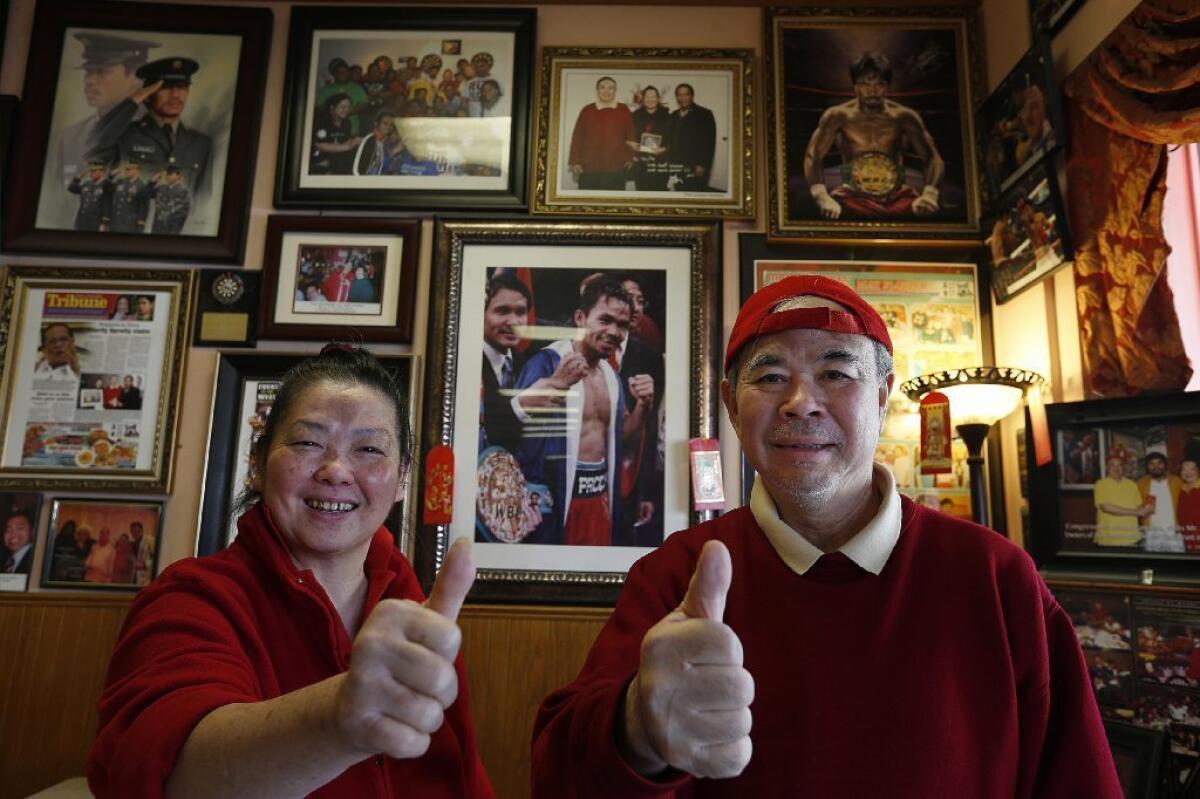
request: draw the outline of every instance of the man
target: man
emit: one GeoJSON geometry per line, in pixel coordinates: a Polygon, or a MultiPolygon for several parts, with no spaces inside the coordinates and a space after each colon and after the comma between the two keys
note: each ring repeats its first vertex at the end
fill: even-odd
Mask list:
{"type": "Polygon", "coordinates": [[[80,361],[72,328],[65,323],[52,323],[43,327],[41,333],[41,356],[34,364],[34,380],[77,380],[80,373],[80,361]]]}
{"type": "Polygon", "coordinates": [[[33,525],[31,516],[27,511],[18,509],[11,514],[5,522],[3,540],[8,553],[2,573],[27,575],[31,573],[32,559],[33,525]]]}
{"type": "Polygon", "coordinates": [[[390,164],[394,151],[401,147],[400,135],[395,125],[395,113],[385,110],[376,114],[372,133],[359,151],[355,168],[356,175],[375,175],[390,174],[390,164]]]}
{"type": "Polygon", "coordinates": [[[182,230],[191,207],[191,195],[186,185],[181,182],[181,170],[178,164],[169,164],[161,181],[157,177],[152,181],[154,208],[154,219],[151,231],[156,234],[178,235],[182,230]]]}
{"type": "Polygon", "coordinates": [[[1177,528],[1176,510],[1178,506],[1182,482],[1179,476],[1168,473],[1168,464],[1166,456],[1160,452],[1152,451],[1144,459],[1146,474],[1137,480],[1138,489],[1148,512],[1144,515],[1145,550],[1149,552],[1185,552],[1184,541],[1177,528]]]}
{"type": "Polygon", "coordinates": [[[135,385],[135,381],[133,375],[125,375],[124,382],[120,400],[122,410],[140,410],[142,407],[142,401],[143,397],[141,389],[135,385]]]}
{"type": "Polygon", "coordinates": [[[466,99],[469,116],[474,117],[490,116],[495,117],[511,116],[511,112],[507,100],[495,103],[489,109],[485,104],[485,84],[490,81],[495,84],[497,100],[505,97],[506,93],[499,79],[490,73],[494,63],[494,58],[489,52],[480,52],[473,56],[471,62],[473,76],[463,84],[461,91],[466,99]]]}
{"type": "Polygon", "coordinates": [[[633,156],[629,151],[627,143],[635,138],[632,115],[628,107],[616,99],[617,85],[613,78],[604,75],[596,83],[597,101],[582,107],[573,128],[568,157],[569,168],[580,190],[625,190],[627,174],[633,162],[633,156]]]}
{"type": "Polygon", "coordinates": [[[621,597],[576,682],[545,700],[535,726],[532,769],[533,797],[875,797],[935,799],[1072,796],[1117,799],[1122,796],[1073,626],[1023,551],[988,529],[926,509],[898,494],[888,470],[872,461],[894,379],[890,336],[880,316],[852,290],[829,277],[803,276],[781,280],[755,293],[737,315],[726,352],[722,397],[747,459],[757,473],[749,506],[672,536],[631,568],[621,597]]]}
{"type": "Polygon", "coordinates": [[[82,61],[77,68],[83,71],[83,87],[85,102],[95,113],[64,128],[60,134],[59,145],[55,150],[53,173],[68,188],[82,173],[87,160],[86,156],[95,147],[98,128],[103,128],[105,116],[124,100],[134,94],[143,85],[134,72],[147,61],[149,49],[160,46],[158,42],[131,38],[98,31],[80,31],[72,34],[83,46],[82,61]]]}
{"type": "Polygon", "coordinates": [[[128,160],[120,170],[114,172],[108,216],[103,223],[101,229],[117,233],[143,233],[149,213],[150,204],[154,191],[152,184],[142,178],[142,166],[138,160],[128,160]]]}
{"type": "Polygon", "coordinates": [[[138,521],[132,521],[129,528],[133,557],[133,582],[137,585],[147,585],[153,569],[155,544],[153,538],[145,537],[143,524],[138,521]]]}
{"type": "Polygon", "coordinates": [[[497,271],[488,282],[485,294],[485,306],[483,320],[483,354],[481,374],[480,431],[479,453],[490,446],[500,446],[512,451],[520,440],[521,425],[512,408],[513,389],[526,359],[517,348],[521,341],[520,331],[527,323],[532,299],[528,287],[508,271],[497,271]]]}
{"type": "Polygon", "coordinates": [[[804,175],[820,214],[827,219],[838,219],[844,211],[858,217],[876,218],[908,215],[927,216],[940,210],[939,186],[944,174],[944,164],[936,145],[917,112],[886,98],[893,73],[888,59],[883,54],[866,52],[849,69],[856,98],[826,109],[808,144],[804,157],[804,175]],[[907,181],[903,159],[907,153],[914,153],[923,163],[923,185],[919,194],[907,181]],[[823,160],[836,147],[841,157],[841,184],[829,191],[823,160]]]}
{"type": "Polygon", "coordinates": [[[106,166],[103,161],[94,160],[89,163],[89,171],[87,176],[77,175],[67,187],[69,192],[79,196],[79,204],[73,228],[79,231],[101,231],[109,212],[109,205],[111,201],[111,183],[108,178],[106,166]]]}
{"type": "Polygon", "coordinates": [[[631,379],[635,405],[627,412],[619,377],[609,361],[629,326],[633,303],[617,279],[607,276],[585,286],[572,320],[581,333],[576,337],[559,339],[533,355],[521,372],[515,387],[521,392],[512,399],[512,409],[523,425],[522,438],[515,454],[529,487],[545,485],[550,494],[550,508],[539,527],[523,541],[530,543],[607,546],[614,542],[614,533],[622,517],[617,480],[624,447],[639,435],[654,399],[653,380],[646,374],[631,379]]]}
{"type": "Polygon", "coordinates": [[[136,319],[139,321],[152,321],[154,317],[155,299],[152,295],[144,295],[137,295],[136,306],[136,319]]]}
{"type": "Polygon", "coordinates": [[[201,68],[193,58],[169,57],[147,63],[135,72],[144,82],[143,92],[150,91],[142,100],[147,113],[139,119],[134,119],[136,108],[133,98],[122,102],[113,113],[123,115],[128,122],[114,142],[100,141],[92,155],[106,155],[109,164],[137,161],[147,175],[158,174],[174,163],[180,169],[182,182],[198,197],[207,195],[211,188],[212,139],[209,135],[186,126],[182,119],[189,98],[193,75],[201,68]]]}
{"type": "Polygon", "coordinates": [[[684,191],[710,191],[709,183],[716,144],[716,127],[714,115],[710,110],[694,103],[694,89],[690,84],[682,83],[675,89],[676,108],[671,115],[673,122],[670,155],[670,160],[681,168],[678,189],[684,191]]]}

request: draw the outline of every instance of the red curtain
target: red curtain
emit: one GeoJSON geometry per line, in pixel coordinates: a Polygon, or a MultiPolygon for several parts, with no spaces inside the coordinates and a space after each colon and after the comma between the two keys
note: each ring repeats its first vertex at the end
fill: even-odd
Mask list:
{"type": "Polygon", "coordinates": [[[1067,81],[1069,136],[1067,175],[1071,230],[1076,244],[1075,276],[1085,385],[1090,396],[1104,397],[1133,395],[1148,391],[1183,390],[1192,374],[1182,343],[1171,292],[1164,275],[1169,248],[1163,236],[1162,213],[1167,161],[1166,145],[1200,140],[1200,8],[1194,0],[1144,0],[1067,81]]]}

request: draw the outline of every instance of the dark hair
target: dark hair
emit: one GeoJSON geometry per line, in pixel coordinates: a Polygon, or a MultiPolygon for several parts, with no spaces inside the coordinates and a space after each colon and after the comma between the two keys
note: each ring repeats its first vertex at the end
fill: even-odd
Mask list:
{"type": "Polygon", "coordinates": [[[598,88],[603,81],[607,80],[613,83],[615,88],[617,84],[615,79],[610,76],[605,75],[599,78],[596,82],[595,87],[598,88]]]}
{"type": "Polygon", "coordinates": [[[17,507],[12,509],[5,519],[4,523],[6,527],[8,522],[14,518],[21,517],[25,519],[32,531],[35,526],[33,515],[31,511],[23,507],[17,507]]]}
{"type": "Polygon", "coordinates": [[[1153,460],[1160,460],[1165,464],[1169,462],[1165,454],[1155,451],[1147,454],[1144,458],[1144,463],[1148,464],[1153,460]]]}
{"type": "MultiPolygon", "coordinates": [[[[288,416],[297,400],[306,390],[319,383],[326,382],[366,387],[377,391],[392,403],[395,413],[398,453],[402,466],[411,462],[411,434],[407,418],[407,407],[393,374],[370,352],[363,348],[345,342],[331,342],[324,347],[318,355],[301,361],[284,374],[275,395],[272,407],[261,430],[251,442],[250,465],[252,474],[261,474],[267,451],[276,432],[279,420],[288,416]]],[[[234,512],[235,516],[245,512],[261,498],[261,493],[247,484],[235,503],[234,512]]]]}
{"type": "Polygon", "coordinates": [[[532,297],[528,286],[509,272],[497,270],[488,281],[485,296],[485,310],[499,290],[506,289],[520,293],[531,306],[533,302],[532,297]]]}
{"type": "Polygon", "coordinates": [[[632,311],[634,305],[632,299],[622,286],[622,281],[619,277],[609,273],[603,273],[602,277],[585,282],[580,295],[578,308],[586,315],[603,297],[608,297],[627,304],[632,311]]]}
{"type": "Polygon", "coordinates": [[[675,89],[675,94],[682,88],[687,88],[690,94],[694,96],[695,92],[694,87],[690,84],[685,82],[677,85],[675,89]]]}
{"type": "Polygon", "coordinates": [[[327,110],[338,105],[344,100],[349,100],[352,102],[350,95],[344,92],[337,92],[326,99],[324,106],[326,110],[327,110]]]}
{"type": "Polygon", "coordinates": [[[69,336],[73,341],[75,337],[73,330],[70,325],[64,322],[53,322],[41,328],[41,343],[43,347],[45,344],[46,336],[49,329],[60,326],[65,328],[68,332],[69,336]]]}
{"type": "Polygon", "coordinates": [[[876,74],[886,83],[891,83],[892,77],[892,70],[889,59],[881,53],[867,51],[856,61],[850,66],[849,70],[852,83],[856,83],[862,78],[872,73],[876,74]]]}

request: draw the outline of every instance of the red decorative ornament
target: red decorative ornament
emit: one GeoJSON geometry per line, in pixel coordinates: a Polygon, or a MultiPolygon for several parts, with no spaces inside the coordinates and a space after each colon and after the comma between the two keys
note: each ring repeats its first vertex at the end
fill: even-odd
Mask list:
{"type": "Polygon", "coordinates": [[[423,524],[447,524],[451,522],[452,516],[454,469],[454,455],[450,446],[440,445],[433,448],[427,453],[425,463],[425,489],[423,511],[423,524]]]}
{"type": "Polygon", "coordinates": [[[950,473],[952,469],[951,444],[953,434],[950,419],[949,400],[946,395],[936,391],[926,394],[920,401],[920,474],[929,474],[950,473]]]}

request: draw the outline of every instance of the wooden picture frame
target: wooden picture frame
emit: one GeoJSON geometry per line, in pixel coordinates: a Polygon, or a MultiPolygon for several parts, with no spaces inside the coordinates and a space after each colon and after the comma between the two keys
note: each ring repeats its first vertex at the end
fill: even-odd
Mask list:
{"type": "MultiPolygon", "coordinates": [[[[201,496],[195,554],[199,556],[214,554],[228,546],[236,532],[235,506],[248,474],[250,444],[269,412],[275,389],[286,371],[314,354],[295,354],[222,352],[218,359],[214,385],[204,481],[201,496]]],[[[409,430],[400,432],[407,446],[412,447],[414,422],[418,419],[417,360],[415,356],[380,356],[381,363],[394,371],[404,394],[400,399],[407,404],[409,430]]],[[[396,505],[386,522],[402,552],[411,553],[410,533],[415,478],[410,476],[406,500],[396,505]]]]}
{"type": "Polygon", "coordinates": [[[258,316],[259,338],[326,340],[347,335],[362,341],[411,344],[421,223],[418,219],[275,215],[268,218],[263,287],[258,316]]]}
{"type": "Polygon", "coordinates": [[[273,13],[268,9],[140,3],[134,15],[125,3],[84,0],[65,0],[37,6],[3,225],[4,249],[14,252],[57,252],[81,255],[241,263],[243,255],[273,13]],[[135,98],[159,76],[166,77],[165,86],[139,103],[135,98]],[[169,138],[157,125],[161,119],[174,126],[169,138]],[[94,82],[88,75],[109,75],[94,82]]]}
{"type": "Polygon", "coordinates": [[[5,275],[0,316],[10,321],[0,332],[4,368],[0,404],[3,433],[0,442],[0,487],[36,486],[40,490],[169,492],[175,453],[175,435],[190,332],[190,309],[194,272],[65,267],[9,267],[5,275]]]}
{"type": "Polygon", "coordinates": [[[536,10],[529,9],[299,6],[292,9],[283,123],[280,136],[275,203],[280,208],[518,209],[527,207],[528,152],[536,10]],[[365,70],[369,91],[333,73],[353,65],[365,70]],[[391,60],[396,53],[411,57],[412,70],[391,60]],[[467,62],[460,77],[449,66],[459,60],[467,62]],[[442,77],[447,70],[456,87],[452,93],[442,77]],[[350,104],[339,110],[342,96],[350,104]]]}
{"type": "Polygon", "coordinates": [[[156,576],[163,532],[163,501],[57,497],[52,500],[51,519],[47,530],[41,586],[45,588],[65,588],[83,590],[140,590],[156,576]]]}
{"type": "MultiPolygon", "coordinates": [[[[418,575],[429,584],[452,541],[463,536],[472,539],[478,574],[471,595],[475,600],[598,604],[614,602],[629,566],[669,534],[702,518],[689,504],[687,440],[715,434],[719,333],[717,278],[718,231],[715,226],[505,221],[448,221],[439,223],[428,350],[430,354],[422,452],[445,444],[456,452],[451,522],[422,524],[416,546],[418,575]],[[598,495],[607,491],[610,509],[606,524],[566,525],[568,472],[586,475],[578,457],[568,454],[580,426],[547,418],[547,435],[539,436],[536,416],[519,419],[513,401],[527,388],[536,393],[538,375],[573,350],[577,328],[589,330],[579,344],[591,378],[604,381],[609,419],[625,418],[627,369],[653,379],[661,368],[661,389],[630,404],[641,415],[619,439],[610,420],[603,466],[584,482],[598,495]],[[513,389],[504,389],[484,348],[495,334],[512,340],[513,389]],[[618,494],[615,466],[627,450],[639,474],[618,494]],[[619,369],[613,369],[602,352],[624,347],[619,369]],[[643,300],[617,295],[637,290],[643,300]],[[581,290],[596,286],[591,300],[581,290]],[[652,415],[658,427],[642,426],[652,415]],[[578,306],[594,300],[586,313],[578,306]]],[[[597,384],[592,388],[570,388],[557,395],[571,409],[597,384]]],[[[429,484],[424,482],[421,502],[430,500],[429,484]]]]}
{"type": "Polygon", "coordinates": [[[1073,249],[1065,207],[1058,186],[1057,175],[1050,160],[1043,160],[1022,174],[999,203],[985,242],[991,261],[991,281],[997,304],[1002,304],[1021,292],[1035,285],[1070,263],[1073,257],[1073,249]]]}
{"type": "Polygon", "coordinates": [[[35,492],[0,492],[0,592],[25,592],[32,586],[33,564],[37,549],[38,529],[43,495],[35,492]]]}
{"type": "Polygon", "coordinates": [[[1107,718],[1104,722],[1105,732],[1117,767],[1118,777],[1127,799],[1154,799],[1158,792],[1167,745],[1166,734],[1161,730],[1147,728],[1112,720],[1107,718]]]}
{"type": "Polygon", "coordinates": [[[772,8],[765,13],[768,132],[768,236],[773,239],[964,239],[978,232],[979,188],[974,154],[973,111],[979,75],[977,32],[967,9],[878,9],[772,8]]]}
{"type": "Polygon", "coordinates": [[[535,212],[619,216],[701,216],[752,217],[755,212],[754,128],[754,54],[748,50],[698,50],[655,48],[546,48],[542,49],[536,134],[535,212]],[[632,136],[615,141],[615,152],[624,159],[613,168],[614,142],[602,140],[596,131],[607,129],[608,102],[598,97],[604,80],[613,82],[612,113],[626,116],[632,136]],[[686,114],[679,98],[688,103],[686,114]]]}

